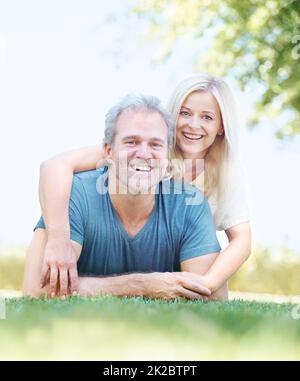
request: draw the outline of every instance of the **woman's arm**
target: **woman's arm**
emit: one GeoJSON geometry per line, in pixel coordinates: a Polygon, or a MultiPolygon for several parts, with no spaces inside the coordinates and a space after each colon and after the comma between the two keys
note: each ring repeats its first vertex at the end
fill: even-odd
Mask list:
{"type": "Polygon", "coordinates": [[[104,163],[103,152],[101,146],[92,146],[66,152],[58,155],[42,163],[40,167],[39,198],[43,216],[47,227],[48,233],[54,230],[58,233],[62,231],[69,231],[68,209],[73,175],[74,173],[94,169],[104,163]]]}
{"type": "MultiPolygon", "coordinates": [[[[57,281],[61,275],[67,279],[62,282],[68,285],[68,277],[69,269],[76,264],[76,257],[70,239],[70,232],[68,212],[73,173],[94,169],[104,164],[103,149],[99,146],[93,146],[75,150],[60,154],[42,163],[40,169],[39,198],[43,216],[48,233],[48,240],[45,249],[45,254],[41,277],[41,285],[48,284],[51,274],[57,274],[57,281]]],[[[74,292],[78,289],[78,278],[77,273],[70,280],[70,290],[74,292]]],[[[62,293],[67,294],[68,289],[64,289],[62,293]]]]}
{"type": "Polygon", "coordinates": [[[251,231],[249,222],[245,222],[229,228],[226,232],[229,242],[228,246],[220,253],[205,275],[207,282],[204,284],[213,292],[222,287],[241,266],[251,254],[251,231]]]}

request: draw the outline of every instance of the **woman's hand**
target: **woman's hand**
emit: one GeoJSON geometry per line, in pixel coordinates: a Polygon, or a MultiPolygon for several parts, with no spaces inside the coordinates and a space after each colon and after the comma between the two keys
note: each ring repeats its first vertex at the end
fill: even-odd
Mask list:
{"type": "Polygon", "coordinates": [[[73,247],[69,238],[65,237],[51,237],[49,235],[45,248],[40,284],[41,288],[45,287],[50,281],[49,294],[50,297],[60,296],[64,298],[68,295],[72,294],[73,295],[78,292],[78,281],[77,262],[78,256],[73,247]]]}

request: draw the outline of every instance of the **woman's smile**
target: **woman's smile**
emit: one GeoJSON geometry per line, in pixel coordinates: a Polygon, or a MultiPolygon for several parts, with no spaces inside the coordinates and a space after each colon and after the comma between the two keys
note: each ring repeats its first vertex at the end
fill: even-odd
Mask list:
{"type": "Polygon", "coordinates": [[[203,134],[189,133],[191,132],[182,131],[182,134],[184,137],[188,142],[192,142],[201,140],[204,136],[203,134]]]}

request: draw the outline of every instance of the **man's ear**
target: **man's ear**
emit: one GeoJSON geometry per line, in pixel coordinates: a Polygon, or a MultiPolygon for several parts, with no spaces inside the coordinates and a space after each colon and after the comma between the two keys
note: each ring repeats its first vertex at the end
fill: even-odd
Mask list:
{"type": "Polygon", "coordinates": [[[104,149],[107,162],[113,161],[112,160],[112,147],[111,145],[106,143],[104,146],[104,149]]]}

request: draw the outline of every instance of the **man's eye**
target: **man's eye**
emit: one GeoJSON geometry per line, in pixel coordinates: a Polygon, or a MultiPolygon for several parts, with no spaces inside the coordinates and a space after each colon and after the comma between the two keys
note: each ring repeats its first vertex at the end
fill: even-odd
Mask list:
{"type": "Polygon", "coordinates": [[[125,144],[128,145],[135,145],[136,142],[133,140],[128,140],[130,141],[126,141],[125,144]]]}
{"type": "Polygon", "coordinates": [[[162,144],[158,143],[152,143],[152,147],[156,149],[162,148],[162,144]]]}

